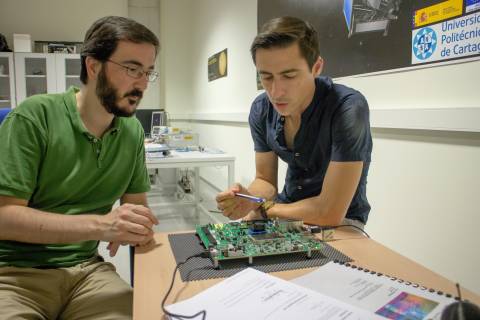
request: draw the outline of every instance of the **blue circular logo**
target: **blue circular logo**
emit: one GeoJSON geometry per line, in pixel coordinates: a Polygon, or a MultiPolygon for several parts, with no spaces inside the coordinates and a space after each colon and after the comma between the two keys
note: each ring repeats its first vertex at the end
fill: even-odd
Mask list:
{"type": "Polygon", "coordinates": [[[426,27],[419,30],[415,36],[412,45],[414,54],[418,59],[423,60],[427,59],[432,56],[436,48],[437,44],[437,36],[434,30],[428,27],[426,27]]]}

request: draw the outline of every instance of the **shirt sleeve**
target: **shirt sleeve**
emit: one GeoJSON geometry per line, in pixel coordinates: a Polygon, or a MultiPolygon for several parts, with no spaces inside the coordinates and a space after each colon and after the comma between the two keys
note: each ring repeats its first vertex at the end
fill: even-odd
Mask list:
{"type": "Polygon", "coordinates": [[[135,164],[134,172],[132,178],[128,187],[125,193],[142,193],[150,191],[150,182],[148,173],[146,165],[146,159],[144,143],[144,134],[142,129],[139,141],[139,147],[137,153],[135,164]]]}
{"type": "Polygon", "coordinates": [[[367,101],[360,93],[356,93],[347,97],[335,112],[333,119],[332,130],[332,153],[331,160],[343,162],[348,161],[362,161],[371,162],[372,141],[369,120],[369,110],[367,101]]]}
{"type": "Polygon", "coordinates": [[[22,115],[15,112],[11,112],[1,125],[0,130],[0,194],[28,200],[30,199],[36,187],[38,174],[42,159],[45,153],[46,147],[46,135],[33,121],[22,115]]]}
{"type": "Polygon", "coordinates": [[[267,142],[266,114],[265,106],[257,100],[252,103],[252,104],[249,116],[249,124],[252,138],[254,145],[254,150],[257,152],[268,152],[273,150],[270,147],[267,142]]]}

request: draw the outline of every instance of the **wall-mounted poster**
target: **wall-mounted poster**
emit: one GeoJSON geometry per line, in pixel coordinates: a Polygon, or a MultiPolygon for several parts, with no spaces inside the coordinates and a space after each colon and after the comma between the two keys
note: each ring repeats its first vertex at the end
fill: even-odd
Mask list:
{"type": "Polygon", "coordinates": [[[258,0],[258,28],[272,18],[288,15],[298,17],[311,22],[319,33],[320,52],[325,61],[324,73],[333,77],[341,77],[409,67],[419,67],[441,62],[452,61],[468,58],[480,59],[480,0],[305,0],[258,0]]]}
{"type": "Polygon", "coordinates": [[[211,81],[215,80],[219,78],[227,76],[227,68],[228,64],[227,57],[227,49],[224,49],[224,50],[215,54],[208,58],[208,80],[211,81]]]}

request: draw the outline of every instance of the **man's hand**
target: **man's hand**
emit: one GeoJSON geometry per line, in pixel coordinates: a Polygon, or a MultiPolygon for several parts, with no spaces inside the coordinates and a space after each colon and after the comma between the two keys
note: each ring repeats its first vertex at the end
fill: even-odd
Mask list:
{"type": "Polygon", "coordinates": [[[260,213],[259,213],[257,209],[256,211],[252,211],[244,217],[243,218],[242,220],[244,221],[259,220],[263,220],[263,218],[260,213]]]}
{"type": "Polygon", "coordinates": [[[126,203],[113,210],[108,214],[101,217],[101,240],[111,242],[107,248],[110,252],[111,256],[115,255],[119,245],[124,245],[128,244],[134,246],[142,246],[147,244],[153,240],[153,233],[152,226],[158,224],[158,220],[153,214],[149,208],[141,205],[135,205],[126,203]]]}
{"type": "Polygon", "coordinates": [[[236,184],[226,191],[219,193],[216,197],[217,204],[217,208],[222,211],[224,216],[228,217],[231,219],[238,219],[246,216],[249,212],[258,208],[259,204],[243,198],[235,196],[235,193],[240,193],[250,195],[249,191],[240,184],[236,183],[236,184]]]}
{"type": "Polygon", "coordinates": [[[120,245],[122,245],[118,242],[111,242],[107,245],[106,249],[110,251],[109,252],[110,257],[114,257],[116,254],[118,250],[120,245]]]}
{"type": "MultiPolygon", "coordinates": [[[[109,252],[110,257],[114,257],[116,254],[121,244],[122,243],[116,242],[111,242],[107,245],[106,249],[110,251],[109,252]]],[[[143,247],[147,247],[155,244],[155,238],[152,238],[152,240],[141,246],[143,247]]],[[[140,246],[139,244],[137,247],[140,246]]]]}

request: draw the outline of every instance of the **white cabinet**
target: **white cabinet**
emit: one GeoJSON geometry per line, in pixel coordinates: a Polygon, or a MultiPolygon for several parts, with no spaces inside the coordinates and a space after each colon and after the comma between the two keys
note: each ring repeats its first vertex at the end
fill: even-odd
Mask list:
{"type": "Polygon", "coordinates": [[[0,52],[0,108],[4,108],[6,107],[11,108],[16,105],[15,100],[15,93],[14,72],[13,53],[7,52],[0,52]]]}
{"type": "Polygon", "coordinates": [[[15,78],[17,98],[17,104],[21,103],[26,98],[36,94],[57,92],[56,91],[55,56],[51,54],[35,53],[15,53],[15,78]]]}
{"type": "Polygon", "coordinates": [[[69,87],[74,86],[79,87],[81,86],[80,75],[81,68],[80,55],[76,54],[65,54],[55,53],[56,78],[56,92],[62,92],[66,91],[69,87]]]}
{"type": "Polygon", "coordinates": [[[26,98],[36,94],[47,93],[56,93],[63,92],[72,85],[80,86],[80,82],[79,78],[80,72],[80,56],[76,54],[44,53],[14,53],[15,67],[15,78],[17,105],[26,98]]]}

